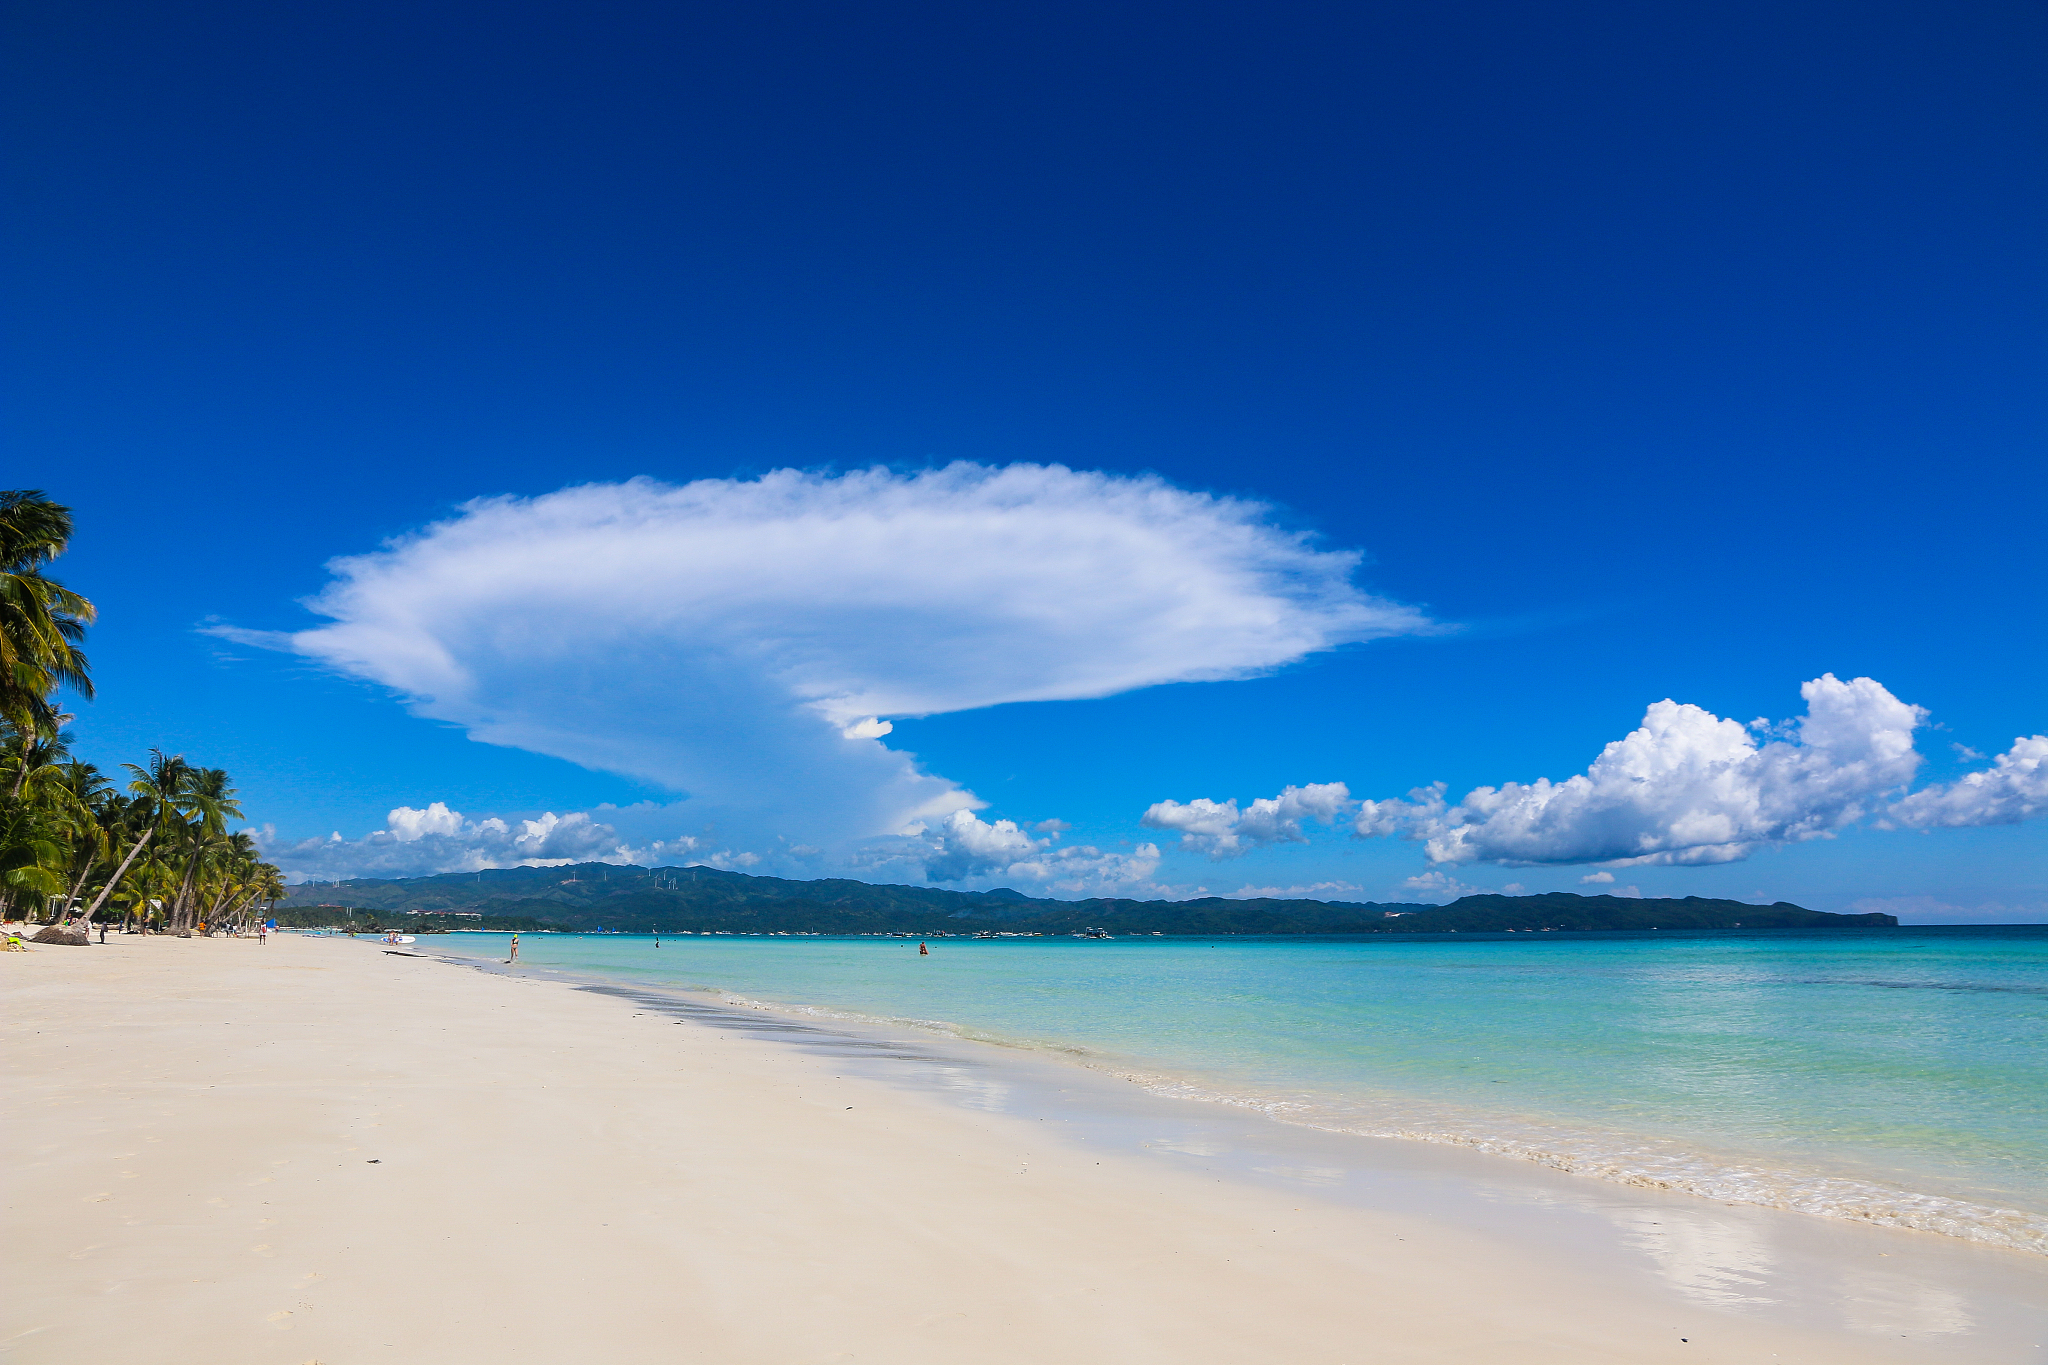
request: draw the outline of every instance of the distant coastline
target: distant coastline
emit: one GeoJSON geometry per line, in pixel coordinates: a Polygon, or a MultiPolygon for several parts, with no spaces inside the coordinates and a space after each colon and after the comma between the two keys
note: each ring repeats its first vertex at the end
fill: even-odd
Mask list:
{"type": "Polygon", "coordinates": [[[1182,901],[1094,898],[1076,901],[1029,897],[1012,890],[965,892],[834,879],[796,881],[699,867],[650,869],[587,864],[297,886],[276,908],[281,923],[302,927],[448,929],[847,934],[1071,934],[1098,928],[1112,935],[1357,934],[1767,928],[1897,927],[1897,917],[1879,913],[1848,915],[1810,910],[1787,902],[1766,905],[1710,898],[1645,899],[1563,893],[1467,896],[1448,905],[1206,897],[1182,901]]]}

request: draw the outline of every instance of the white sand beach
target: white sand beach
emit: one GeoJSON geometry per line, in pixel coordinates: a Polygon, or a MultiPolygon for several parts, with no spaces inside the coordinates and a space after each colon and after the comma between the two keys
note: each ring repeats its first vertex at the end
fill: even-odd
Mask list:
{"type": "Polygon", "coordinates": [[[1765,1322],[1635,1292],[1594,1268],[1418,1218],[1343,1206],[1086,1147],[1029,1118],[964,1108],[837,1069],[831,1059],[746,1039],[550,981],[491,974],[354,942],[282,936],[270,941],[111,937],[103,948],[42,948],[0,959],[6,1011],[6,1287],[0,1358],[29,1362],[205,1362],[209,1365],[398,1362],[884,1362],[888,1365],[1203,1362],[1865,1362],[1958,1360],[1953,1344],[1765,1322]]]}

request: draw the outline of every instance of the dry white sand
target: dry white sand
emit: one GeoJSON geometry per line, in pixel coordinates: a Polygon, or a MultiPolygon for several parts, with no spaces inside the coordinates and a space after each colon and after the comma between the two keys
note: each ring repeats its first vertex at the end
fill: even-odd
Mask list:
{"type": "Polygon", "coordinates": [[[625,1000],[378,951],[365,944],[284,936],[270,942],[111,938],[107,945],[0,955],[6,1000],[7,1218],[0,1358],[19,1361],[297,1365],[372,1362],[875,1362],[882,1365],[1468,1362],[1875,1362],[1950,1358],[1938,1348],[1763,1324],[1625,1292],[1602,1275],[1429,1223],[1191,1175],[1155,1161],[1090,1152],[1028,1119],[963,1110],[877,1081],[835,1078],[832,1061],[637,1010],[625,1000]]]}

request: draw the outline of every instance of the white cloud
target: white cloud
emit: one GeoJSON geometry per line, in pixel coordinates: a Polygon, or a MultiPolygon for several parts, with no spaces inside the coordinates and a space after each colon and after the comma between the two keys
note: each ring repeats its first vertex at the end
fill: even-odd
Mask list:
{"type": "Polygon", "coordinates": [[[1278,899],[1308,899],[1329,900],[1334,898],[1343,899],[1363,891],[1363,887],[1353,883],[1337,881],[1323,881],[1304,885],[1258,887],[1247,885],[1234,891],[1217,893],[1226,898],[1241,899],[1273,898],[1278,899]]]}
{"type": "Polygon", "coordinates": [[[1424,900],[1452,901],[1469,895],[1486,893],[1486,888],[1466,884],[1441,871],[1428,871],[1406,879],[1402,884],[1402,889],[1424,900]]]}
{"type": "Polygon", "coordinates": [[[928,879],[939,883],[973,878],[1034,884],[1075,893],[1115,893],[1152,876],[1161,858],[1156,844],[1140,844],[1129,854],[1106,852],[1093,846],[1055,847],[1059,832],[1035,840],[1012,820],[982,821],[972,812],[960,809],[923,834],[922,843],[899,856],[921,864],[928,879]]]}
{"type": "MultiPolygon", "coordinates": [[[[758,867],[763,861],[762,856],[753,852],[726,849],[691,857],[682,866],[704,866],[729,871],[743,871],[758,867]]],[[[682,843],[694,844],[698,841],[685,839],[682,843]]]]}
{"type": "Polygon", "coordinates": [[[1612,884],[1616,879],[1611,872],[1601,871],[1584,876],[1579,879],[1582,884],[1612,884]]]}
{"type": "MultiPolygon", "coordinates": [[[[394,808],[387,816],[388,832],[392,838],[401,843],[415,842],[428,835],[453,836],[463,833],[465,822],[461,814],[450,809],[445,803],[436,801],[423,810],[406,807],[394,808]]],[[[503,829],[502,822],[492,821],[497,828],[503,829]]],[[[547,818],[555,819],[551,811],[547,818]]]]}
{"type": "Polygon", "coordinates": [[[689,795],[687,814],[764,844],[779,834],[825,845],[892,833],[986,803],[880,742],[889,720],[1023,701],[1092,698],[1162,683],[1249,677],[1341,644],[1432,629],[1420,612],[1364,594],[1350,582],[1358,554],[1319,549],[1260,504],[1190,492],[1159,481],[1041,466],[956,465],[909,475],[876,468],[836,476],[782,469],[757,479],[586,485],[535,498],[488,498],[375,552],[332,562],[333,582],[308,604],[330,623],[283,636],[213,627],[216,634],[293,651],[398,692],[416,714],[462,725],[472,737],[634,776],[689,795]]]}
{"type": "Polygon", "coordinates": [[[292,880],[403,877],[520,866],[554,866],[580,862],[648,863],[664,855],[686,856],[697,841],[685,839],[637,850],[627,847],[615,829],[580,812],[563,815],[548,811],[537,819],[508,822],[494,817],[472,822],[440,801],[421,809],[400,806],[387,814],[387,827],[355,840],[344,840],[337,831],[330,838],[281,843],[269,828],[254,832],[266,858],[280,866],[292,880]]]}
{"type": "Polygon", "coordinates": [[[1667,699],[1650,706],[1641,728],[1607,746],[1586,773],[1555,784],[1546,779],[1476,789],[1455,806],[1445,804],[1442,786],[1418,789],[1405,801],[1362,802],[1353,827],[1362,838],[1400,832],[1423,841],[1431,863],[1690,865],[1737,861],[1761,845],[1822,838],[1874,811],[1884,794],[1909,784],[1920,762],[1912,734],[1926,715],[1867,677],[1844,682],[1829,674],[1801,686],[1808,714],[1785,727],[1743,725],[1667,699]],[[1760,741],[1752,730],[1786,736],[1760,741]]]}
{"type": "Polygon", "coordinates": [[[1216,861],[1243,855],[1253,848],[1280,842],[1307,842],[1301,827],[1305,819],[1335,824],[1352,802],[1343,782],[1287,786],[1278,797],[1255,799],[1241,812],[1235,798],[1222,802],[1200,797],[1184,804],[1173,800],[1160,801],[1147,809],[1140,822],[1147,828],[1180,831],[1182,848],[1203,852],[1216,861]]]}
{"type": "Polygon", "coordinates": [[[1035,840],[1011,820],[1000,819],[990,824],[979,819],[972,811],[957,810],[941,822],[934,833],[937,849],[926,861],[927,876],[933,881],[956,881],[978,873],[1005,873],[1011,866],[1032,859],[1051,843],[1051,839],[1035,840]]]}
{"type": "MultiPolygon", "coordinates": [[[[613,827],[581,812],[507,821],[493,816],[473,821],[438,800],[421,809],[400,806],[387,813],[387,827],[350,841],[336,832],[329,837],[280,842],[271,826],[252,831],[265,857],[286,872],[288,881],[409,877],[525,866],[553,866],[591,862],[645,866],[674,865],[746,870],[763,863],[760,854],[726,848],[711,850],[705,840],[686,836],[634,846],[613,827]]],[[[791,849],[795,855],[816,850],[791,849]]]]}
{"type": "Polygon", "coordinates": [[[2048,736],[2017,737],[2010,750],[1997,756],[1991,769],[1966,775],[1954,783],[1930,786],[1906,797],[1886,810],[1882,824],[1910,828],[1959,827],[2017,823],[2048,811],[2048,736]]]}

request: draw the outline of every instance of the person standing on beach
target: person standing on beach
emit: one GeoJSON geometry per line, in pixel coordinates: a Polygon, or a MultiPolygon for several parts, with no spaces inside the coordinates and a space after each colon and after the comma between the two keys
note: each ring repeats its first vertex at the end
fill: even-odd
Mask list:
{"type": "Polygon", "coordinates": [[[515,933],[511,936],[510,949],[510,954],[507,960],[508,965],[516,963],[518,959],[519,949],[519,935],[515,933]]]}

